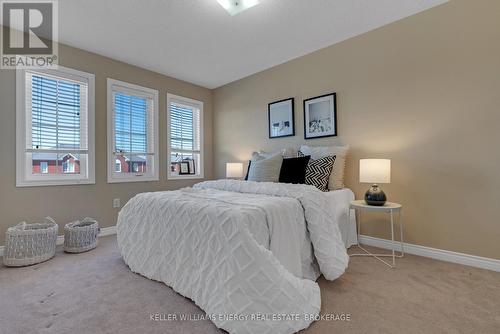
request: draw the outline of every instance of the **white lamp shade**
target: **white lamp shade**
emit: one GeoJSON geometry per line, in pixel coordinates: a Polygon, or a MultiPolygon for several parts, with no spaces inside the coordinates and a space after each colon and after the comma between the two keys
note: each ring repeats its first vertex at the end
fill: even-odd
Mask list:
{"type": "Polygon", "coordinates": [[[361,183],[370,183],[374,184],[383,183],[390,183],[391,169],[391,159],[360,159],[359,172],[359,179],[361,183]]]}
{"type": "Polygon", "coordinates": [[[243,175],[243,163],[226,163],[226,178],[241,178],[243,175]]]}

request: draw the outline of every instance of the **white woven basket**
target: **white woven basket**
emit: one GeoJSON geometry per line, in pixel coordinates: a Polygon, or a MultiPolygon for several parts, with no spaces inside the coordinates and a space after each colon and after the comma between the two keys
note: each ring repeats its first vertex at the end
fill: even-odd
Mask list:
{"type": "Polygon", "coordinates": [[[81,221],[77,221],[66,224],[64,228],[64,251],[70,253],[79,253],[87,251],[92,249],[96,247],[98,238],[99,230],[99,226],[97,221],[91,218],[87,217],[81,221]]]}
{"type": "Polygon", "coordinates": [[[22,222],[14,226],[7,229],[5,246],[3,260],[4,265],[9,266],[26,266],[42,262],[52,258],[55,254],[58,231],[58,226],[54,220],[50,217],[46,217],[44,223],[27,224],[26,222],[22,222]]]}

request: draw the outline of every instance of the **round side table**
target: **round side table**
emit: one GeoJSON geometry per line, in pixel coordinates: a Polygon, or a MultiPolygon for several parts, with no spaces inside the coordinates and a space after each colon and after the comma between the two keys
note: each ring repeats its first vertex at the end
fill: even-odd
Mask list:
{"type": "MultiPolygon", "coordinates": [[[[374,257],[391,268],[396,268],[396,263],[394,259],[404,257],[403,227],[401,211],[402,211],[402,205],[397,203],[386,202],[384,206],[375,206],[369,205],[363,200],[356,200],[350,202],[350,209],[354,209],[355,211],[357,226],[357,247],[361,249],[365,253],[351,254],[352,257],[359,256],[369,256],[374,257]],[[381,212],[390,214],[391,230],[391,244],[392,254],[374,254],[363,247],[359,243],[361,232],[361,212],[381,212]],[[397,255],[395,251],[396,242],[394,238],[394,214],[398,212],[398,219],[400,227],[400,242],[401,252],[397,255]],[[383,259],[383,257],[392,257],[392,264],[389,263],[383,259]]],[[[349,210],[348,218],[348,222],[350,222],[351,210],[349,210]]]]}

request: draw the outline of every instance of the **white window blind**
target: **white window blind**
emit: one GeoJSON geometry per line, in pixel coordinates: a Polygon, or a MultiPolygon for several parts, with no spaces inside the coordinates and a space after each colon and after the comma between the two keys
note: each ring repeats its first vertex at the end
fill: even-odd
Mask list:
{"type": "Polygon", "coordinates": [[[167,99],[168,101],[168,117],[169,131],[168,136],[169,158],[169,178],[178,178],[203,177],[202,127],[202,121],[203,103],[198,101],[169,94],[167,99]],[[181,172],[180,163],[187,163],[189,166],[189,173],[181,172]]]}
{"type": "Polygon", "coordinates": [[[153,112],[153,98],[135,96],[120,92],[114,92],[114,108],[115,120],[114,124],[115,130],[115,154],[139,154],[143,155],[154,154],[154,141],[152,139],[154,135],[153,121],[150,119],[153,112]]]}
{"type": "Polygon", "coordinates": [[[158,161],[157,154],[157,116],[158,92],[151,89],[115,80],[108,78],[108,131],[111,135],[108,144],[109,155],[108,182],[122,182],[156,180],[158,179],[157,165],[158,161]]]}
{"type": "Polygon", "coordinates": [[[198,108],[186,106],[173,102],[171,103],[170,120],[170,132],[171,146],[172,150],[192,152],[200,152],[200,142],[199,138],[200,132],[200,111],[198,108]]]}
{"type": "Polygon", "coordinates": [[[93,137],[91,139],[90,118],[93,122],[93,99],[94,75],[83,72],[60,67],[56,70],[17,70],[17,122],[18,138],[17,142],[18,166],[17,186],[48,185],[90,183],[94,183],[93,158],[93,137]]]}
{"type": "Polygon", "coordinates": [[[31,111],[28,115],[26,149],[31,152],[78,153],[88,153],[88,146],[87,135],[88,131],[87,118],[87,91],[88,87],[86,82],[78,82],[56,77],[27,72],[26,77],[26,102],[31,111]]]}

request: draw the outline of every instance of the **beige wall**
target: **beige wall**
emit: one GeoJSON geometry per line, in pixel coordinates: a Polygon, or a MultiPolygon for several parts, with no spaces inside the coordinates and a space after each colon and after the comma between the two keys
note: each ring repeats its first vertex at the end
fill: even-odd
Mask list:
{"type": "MultiPolygon", "coordinates": [[[[358,159],[366,157],[392,158],[392,183],[384,187],[390,200],[404,204],[407,242],[416,244],[500,259],[500,148],[500,9],[500,0],[453,0],[446,4],[238,81],[214,90],[214,146],[215,176],[224,177],[224,162],[245,161],[255,149],[276,150],[283,147],[304,143],[302,99],[334,91],[338,94],[338,138],[307,140],[310,145],[346,143],[352,146],[347,168],[347,184],[360,198],[368,186],[358,182],[358,159]],[[267,138],[267,103],[288,97],[295,97],[296,137],[271,140],[267,138]]],[[[383,222],[383,217],[375,216],[367,225],[364,233],[379,237],[387,237],[388,226],[383,222]]]]}
{"type": "Polygon", "coordinates": [[[96,185],[57,186],[20,188],[15,187],[16,173],[15,157],[16,153],[15,118],[15,72],[11,70],[0,70],[0,220],[0,245],[4,244],[4,233],[7,227],[15,224],[21,220],[33,221],[49,215],[55,218],[62,227],[65,223],[75,219],[87,216],[95,217],[103,227],[115,225],[118,209],[112,209],[112,198],[120,198],[122,204],[139,192],[173,189],[191,185],[198,181],[166,181],[167,158],[166,149],[166,92],[204,101],[205,159],[205,177],[212,178],[212,91],[207,89],[78,49],[60,45],[59,54],[61,65],[95,74],[96,152],[96,185]],[[143,182],[108,184],[106,170],[106,111],[106,81],[108,77],[156,89],[159,91],[160,169],[160,182],[143,182]]]}

